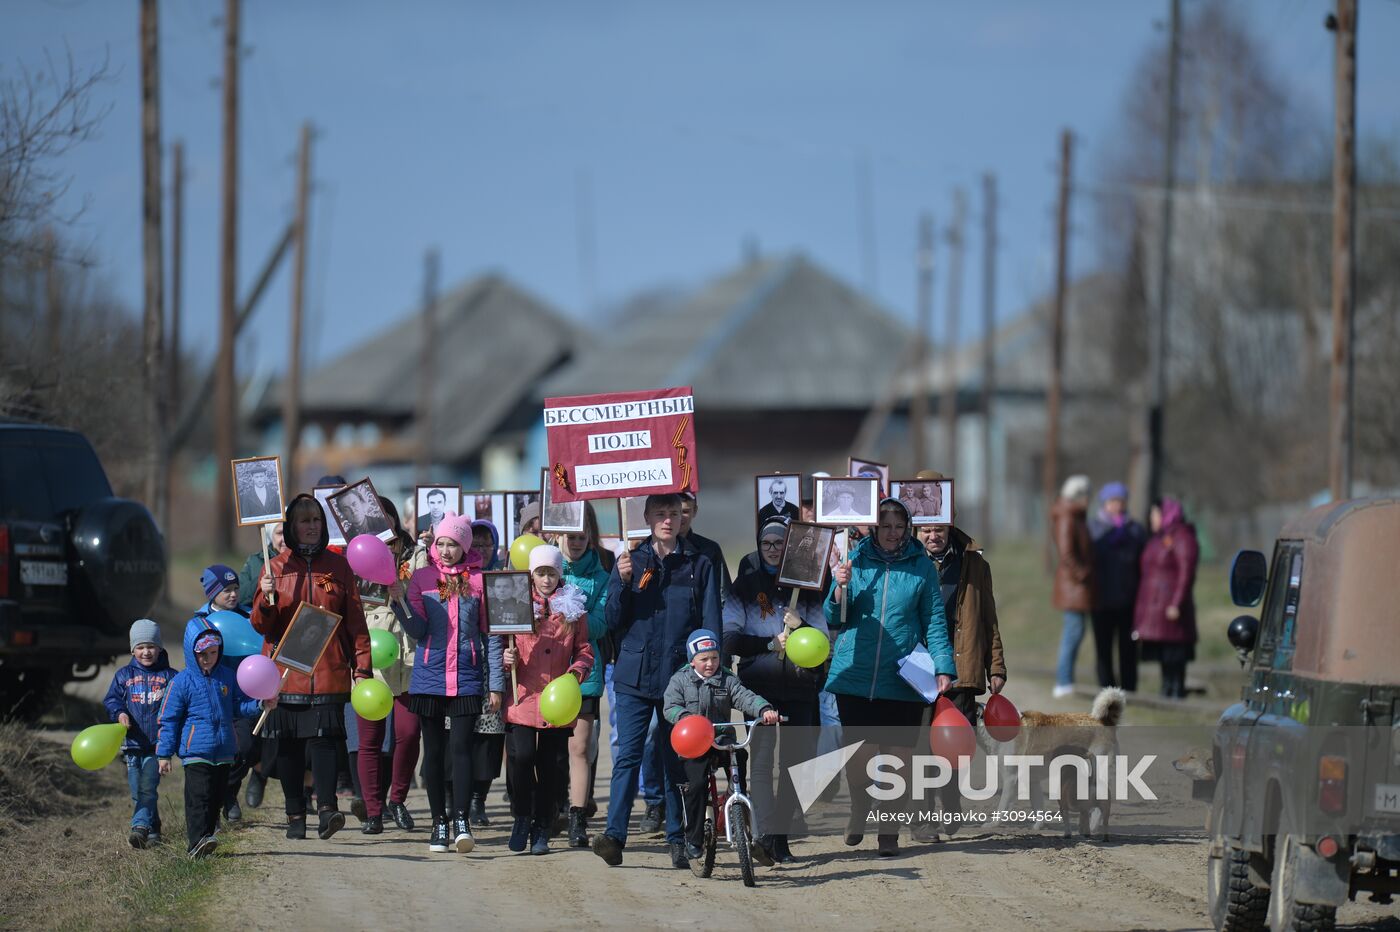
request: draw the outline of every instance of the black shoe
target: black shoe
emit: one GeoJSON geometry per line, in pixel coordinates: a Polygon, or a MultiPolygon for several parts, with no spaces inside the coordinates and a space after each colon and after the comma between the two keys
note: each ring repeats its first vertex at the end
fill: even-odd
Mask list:
{"type": "Polygon", "coordinates": [[[406,806],[400,802],[390,802],[387,807],[389,814],[397,826],[401,829],[407,831],[412,831],[415,826],[415,822],[406,806]]]}
{"type": "Polygon", "coordinates": [[[453,819],[450,827],[455,846],[457,852],[464,854],[474,850],[475,840],[470,830],[467,816],[465,812],[458,811],[453,819]]]}
{"type": "Polygon", "coordinates": [[[689,869],[690,863],[686,853],[686,848],[684,842],[671,842],[669,845],[671,860],[673,867],[679,869],[689,869]]]}
{"type": "Polygon", "coordinates": [[[585,809],[580,807],[571,807],[569,811],[569,847],[584,848],[588,847],[588,839],[586,829],[587,818],[585,809]]]}
{"type": "Polygon", "coordinates": [[[324,810],[319,813],[319,820],[318,837],[323,840],[328,840],[345,825],[345,816],[337,810],[331,810],[324,810]]]}
{"type": "Polygon", "coordinates": [[[147,848],[149,836],[149,831],[146,827],[140,826],[130,828],[128,840],[131,847],[139,850],[147,848]]]}
{"type": "Polygon", "coordinates": [[[304,840],[306,837],[306,818],[305,814],[293,815],[289,813],[286,834],[286,838],[293,840],[304,840]]]}
{"type": "Polygon", "coordinates": [[[529,817],[515,816],[512,831],[508,843],[508,848],[513,852],[519,853],[525,850],[529,841],[530,829],[529,817]]]}
{"type": "Polygon", "coordinates": [[[699,845],[687,842],[685,848],[687,856],[690,860],[699,860],[703,855],[704,849],[699,845]]]}
{"type": "Polygon", "coordinates": [[[623,845],[618,840],[604,833],[593,836],[591,844],[593,852],[601,858],[610,866],[618,866],[622,864],[623,856],[623,845]]]}
{"type": "Polygon", "coordinates": [[[218,840],[212,835],[206,835],[199,840],[188,852],[190,858],[194,860],[201,860],[209,856],[218,847],[218,840]]]}
{"type": "Polygon", "coordinates": [[[242,820],[242,814],[241,809],[236,799],[226,802],[224,809],[224,817],[229,822],[238,822],[242,820]]]}
{"type": "Polygon", "coordinates": [[[647,804],[644,814],[638,824],[638,835],[654,835],[660,833],[665,822],[664,804],[647,804]]]}
{"type": "Polygon", "coordinates": [[[470,824],[482,827],[489,827],[491,824],[487,816],[483,797],[474,796],[470,802],[469,812],[468,816],[470,824]]]}
{"type": "Polygon", "coordinates": [[[535,855],[544,855],[550,852],[548,841],[549,834],[547,826],[541,822],[535,822],[530,829],[530,854],[535,855]]]}
{"type": "Polygon", "coordinates": [[[772,836],[765,835],[754,839],[751,849],[753,860],[762,866],[769,867],[774,866],[775,862],[772,852],[772,836]]]}
{"type": "Polygon", "coordinates": [[[375,835],[382,834],[383,830],[383,825],[382,816],[370,816],[365,819],[361,829],[362,834],[367,835],[375,835]]]}
{"type": "Polygon", "coordinates": [[[351,812],[359,821],[364,822],[367,817],[367,808],[364,801],[361,797],[357,796],[351,799],[350,808],[351,812]]]}
{"type": "Polygon", "coordinates": [[[245,792],[245,802],[251,808],[261,808],[263,801],[266,781],[264,777],[255,770],[251,770],[248,775],[248,780],[245,792]]]}
{"type": "Polygon", "coordinates": [[[796,860],[790,849],[787,835],[775,835],[773,838],[773,847],[772,852],[775,862],[780,863],[790,863],[796,860]]]}
{"type": "Polygon", "coordinates": [[[429,851],[435,853],[446,853],[448,849],[449,833],[446,817],[435,819],[430,836],[429,851]]]}
{"type": "Polygon", "coordinates": [[[893,857],[899,855],[898,834],[882,834],[877,837],[877,849],[879,857],[893,857]]]}

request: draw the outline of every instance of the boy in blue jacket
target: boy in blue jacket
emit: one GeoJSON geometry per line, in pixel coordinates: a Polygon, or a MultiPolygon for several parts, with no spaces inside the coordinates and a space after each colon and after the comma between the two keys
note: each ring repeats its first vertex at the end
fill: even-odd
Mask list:
{"type": "Polygon", "coordinates": [[[126,726],[127,733],[123,748],[134,809],[128,839],[132,847],[139,849],[160,844],[161,824],[158,808],[159,769],[155,754],[160,708],[171,681],[176,675],[163,648],[158,624],[150,619],[137,619],[130,628],[129,636],[132,660],[116,672],[103,701],[112,721],[126,726]]]}
{"type": "Polygon", "coordinates": [[[207,856],[218,846],[215,834],[227,786],[229,770],[237,749],[233,728],[234,719],[255,716],[262,707],[275,707],[276,698],[261,703],[246,696],[238,686],[234,674],[219,664],[223,636],[216,630],[186,631],[186,650],[194,654],[196,666],[182,671],[172,680],[159,717],[159,734],[156,753],[161,776],[172,772],[171,757],[176,754],[181,757],[185,776],[185,809],[189,855],[196,860],[207,856]]]}

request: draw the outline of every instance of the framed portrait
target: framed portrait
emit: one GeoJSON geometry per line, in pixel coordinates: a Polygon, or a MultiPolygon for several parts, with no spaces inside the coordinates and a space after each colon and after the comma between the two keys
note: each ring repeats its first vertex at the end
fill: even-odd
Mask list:
{"type": "Polygon", "coordinates": [[[888,465],[876,462],[850,457],[848,461],[848,476],[860,478],[875,478],[879,480],[880,492],[883,496],[890,487],[890,471],[888,465]]]}
{"type": "Polygon", "coordinates": [[[367,608],[384,606],[388,604],[388,587],[357,577],[357,588],[363,606],[367,608]]]}
{"type": "Polygon", "coordinates": [[[348,542],[341,532],[329,502],[329,497],[345,487],[343,486],[318,486],[313,489],[313,495],[322,506],[325,524],[329,533],[329,545],[344,547],[348,542]]]}
{"type": "Polygon", "coordinates": [[[779,585],[805,589],[818,590],[822,589],[828,567],[830,554],[836,532],[835,527],[799,522],[795,522],[789,525],[783,556],[779,565],[777,581],[779,585]]]}
{"type": "Polygon", "coordinates": [[[850,548],[849,531],[843,528],[838,530],[834,536],[833,543],[833,557],[836,562],[844,562],[849,554],[850,548]]]}
{"type": "Polygon", "coordinates": [[[862,525],[875,525],[877,520],[880,487],[878,479],[849,477],[837,478],[818,477],[814,480],[815,510],[815,523],[841,526],[862,525]]]}
{"type": "Polygon", "coordinates": [[[646,496],[624,497],[621,501],[623,526],[623,535],[626,540],[644,540],[650,536],[650,527],[645,518],[645,510],[646,496]]]}
{"type": "Polygon", "coordinates": [[[585,501],[581,500],[573,502],[553,502],[551,495],[552,484],[550,472],[547,468],[541,468],[541,530],[546,533],[581,533],[584,529],[584,511],[585,501]]]}
{"type": "Polygon", "coordinates": [[[327,502],[343,538],[348,541],[362,534],[369,534],[387,542],[393,538],[394,534],[392,521],[384,511],[370,478],[365,478],[328,495],[327,502]]]}
{"type": "Polygon", "coordinates": [[[284,517],[283,491],[279,456],[263,456],[231,460],[238,526],[258,525],[283,521],[284,517]]]}
{"type": "Polygon", "coordinates": [[[785,517],[792,521],[797,521],[801,519],[800,504],[802,478],[801,474],[785,474],[776,473],[755,476],[755,499],[756,523],[759,528],[767,521],[774,517],[785,517]]]}
{"type": "Polygon", "coordinates": [[[486,520],[492,523],[503,546],[508,545],[509,541],[506,536],[505,504],[506,493],[497,491],[479,490],[477,491],[463,491],[462,496],[462,505],[463,513],[473,520],[486,520]]]}
{"type": "Polygon", "coordinates": [[[462,514],[462,498],[460,488],[456,486],[440,485],[419,485],[415,487],[415,536],[428,531],[443,519],[444,515],[449,512],[462,514]]]}
{"type": "Polygon", "coordinates": [[[622,539],[621,501],[617,499],[596,499],[589,502],[594,511],[598,526],[600,538],[622,539]]]}
{"type": "Polygon", "coordinates": [[[495,635],[534,634],[534,611],[531,595],[531,582],[529,572],[503,571],[483,573],[483,591],[488,622],[488,634],[495,635]]]}
{"type": "Polygon", "coordinates": [[[283,636],[273,657],[277,663],[309,676],[315,668],[341,620],[341,616],[303,601],[297,609],[283,636]]]}
{"type": "Polygon", "coordinates": [[[531,491],[509,491],[503,493],[504,509],[506,523],[505,534],[502,541],[503,545],[507,547],[522,533],[521,526],[521,516],[524,509],[530,505],[538,505],[540,497],[539,489],[531,491]]]}
{"type": "Polygon", "coordinates": [[[931,480],[913,479],[892,482],[891,495],[901,501],[909,511],[911,523],[916,526],[952,524],[953,506],[953,479],[931,480]]]}

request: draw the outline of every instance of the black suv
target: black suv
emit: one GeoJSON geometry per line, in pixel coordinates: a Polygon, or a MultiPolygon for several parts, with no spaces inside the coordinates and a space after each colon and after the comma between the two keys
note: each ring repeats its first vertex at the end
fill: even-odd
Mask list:
{"type": "Polygon", "coordinates": [[[131,621],[148,613],[165,582],[164,539],[144,505],[113,497],[109,481],[90,443],[78,432],[18,421],[0,419],[0,716],[28,717],[40,711],[47,696],[67,681],[95,679],[101,666],[129,650],[127,631],[131,621]]]}

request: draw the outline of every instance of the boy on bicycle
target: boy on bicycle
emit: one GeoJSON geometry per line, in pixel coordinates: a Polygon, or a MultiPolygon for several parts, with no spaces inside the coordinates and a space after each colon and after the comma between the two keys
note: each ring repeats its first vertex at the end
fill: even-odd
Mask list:
{"type": "MultiPolygon", "coordinates": [[[[703,627],[691,634],[686,643],[689,666],[681,668],[672,676],[664,693],[663,708],[666,719],[674,725],[684,715],[699,714],[716,723],[729,723],[732,709],[736,708],[746,716],[770,725],[778,722],[778,713],[768,701],[745,687],[734,673],[721,667],[719,636],[703,627]]],[[[713,760],[713,752],[692,760],[682,760],[687,782],[681,787],[685,812],[687,853],[690,858],[699,857],[702,851],[708,772],[713,760]]]]}

